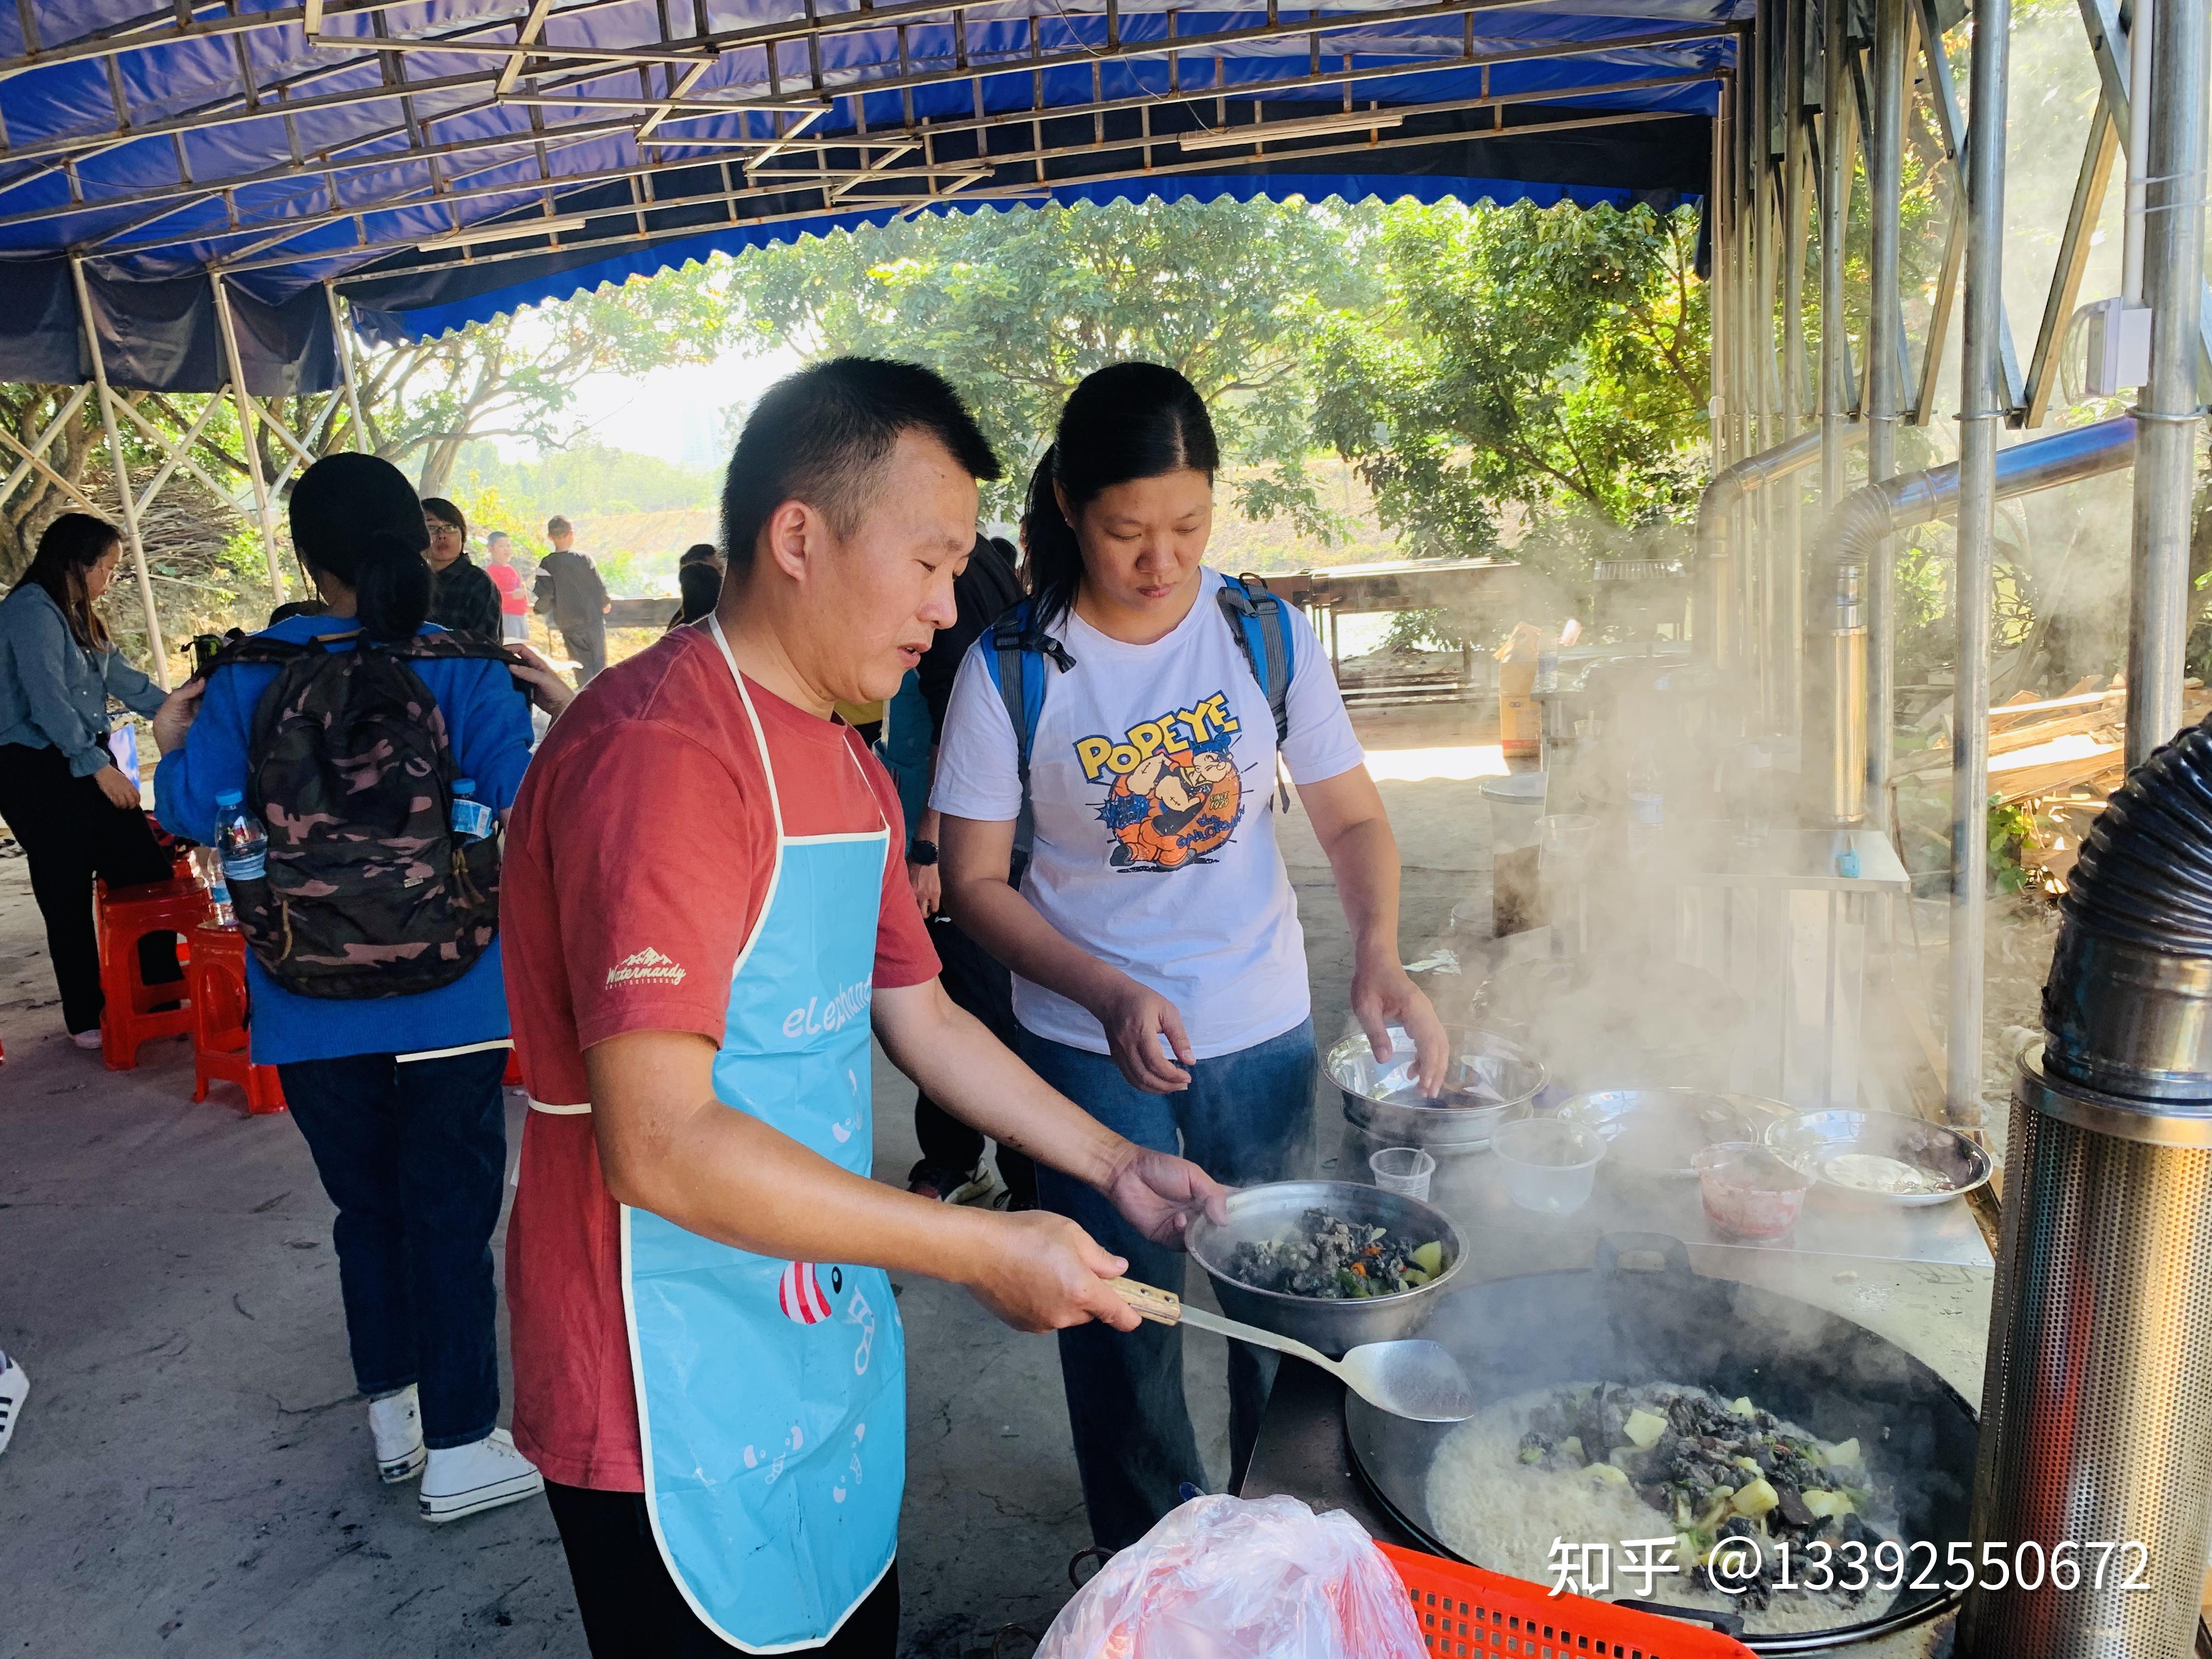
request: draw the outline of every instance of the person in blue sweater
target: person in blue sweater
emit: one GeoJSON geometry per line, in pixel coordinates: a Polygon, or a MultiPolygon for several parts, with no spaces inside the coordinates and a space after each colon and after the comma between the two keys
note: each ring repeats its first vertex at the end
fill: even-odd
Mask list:
{"type": "MultiPolygon", "coordinates": [[[[332,1231],[356,1382],[368,1399],[378,1472],[389,1483],[422,1474],[419,1510],[439,1522],[540,1492],[540,1474],[495,1425],[500,1405],[490,1239],[501,1210],[506,1148],[502,1087],[510,1029],[497,939],[464,975],[434,991],[349,1001],[294,994],[248,956],[252,1060],[277,1066],[286,1097],[337,1214],[332,1231]]],[[[391,464],[369,455],[337,454],[318,461],[300,477],[289,506],[293,541],[325,604],[325,614],[288,617],[265,636],[350,650],[354,629],[374,641],[425,633],[432,586],[422,510],[413,488],[391,464]]],[[[237,663],[179,689],[155,716],[157,813],[171,832],[212,844],[222,793],[248,790],[250,737],[257,706],[279,670],[237,663]]],[[[455,766],[502,815],[520,787],[531,746],[529,707],[501,660],[470,658],[411,662],[445,720],[455,766]]]]}

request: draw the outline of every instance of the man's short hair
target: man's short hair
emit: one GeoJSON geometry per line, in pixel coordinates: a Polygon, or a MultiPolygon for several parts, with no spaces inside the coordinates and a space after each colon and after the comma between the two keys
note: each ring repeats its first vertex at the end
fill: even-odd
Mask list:
{"type": "Polygon", "coordinates": [[[510,539],[509,532],[501,530],[489,532],[486,538],[487,546],[493,543],[510,539]]]}
{"type": "Polygon", "coordinates": [[[957,392],[940,374],[913,364],[863,357],[840,357],[811,366],[775,384],[749,415],[729,464],[721,502],[724,550],[731,573],[740,575],[751,568],[757,537],[775,508],[797,499],[824,513],[839,536],[851,535],[876,499],[878,470],[905,432],[917,430],[938,440],[973,478],[989,481],[1000,476],[1000,462],[957,392]]]}
{"type": "Polygon", "coordinates": [[[546,531],[549,537],[573,534],[573,527],[569,520],[563,516],[555,515],[547,521],[546,531]]]}

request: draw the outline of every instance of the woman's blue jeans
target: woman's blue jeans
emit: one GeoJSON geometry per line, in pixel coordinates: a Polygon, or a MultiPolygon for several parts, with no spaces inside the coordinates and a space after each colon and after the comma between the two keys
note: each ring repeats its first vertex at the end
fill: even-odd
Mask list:
{"type": "MultiPolygon", "coordinates": [[[[1292,1177],[1310,1165],[1315,1040],[1310,1019],[1281,1036],[1236,1053],[1194,1062],[1187,1090],[1164,1096],[1141,1092],[1126,1082],[1112,1059],[1020,1032],[1021,1055],[1041,1077],[1115,1132],[1145,1147],[1186,1156],[1224,1183],[1240,1186],[1292,1177]]],[[[1206,1483],[1183,1391],[1181,1329],[1148,1322],[1127,1334],[1095,1322],[1060,1332],[1060,1357],[1079,1474],[1095,1541],[1114,1550],[1133,1544],[1177,1503],[1184,1483],[1204,1490],[1206,1483]]],[[[1130,1277],[1179,1293],[1183,1290],[1185,1255],[1142,1237],[1094,1188],[1040,1164],[1037,1181],[1042,1207],[1076,1220],[1103,1247],[1128,1260],[1130,1277]]],[[[1274,1354],[1232,1341],[1229,1346],[1231,1489],[1243,1479],[1277,1365],[1274,1354]]]]}

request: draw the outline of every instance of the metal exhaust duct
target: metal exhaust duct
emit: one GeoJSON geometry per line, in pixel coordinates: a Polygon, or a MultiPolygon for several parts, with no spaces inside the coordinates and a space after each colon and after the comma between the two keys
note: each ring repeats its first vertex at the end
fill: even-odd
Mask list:
{"type": "Polygon", "coordinates": [[[2086,1571],[2076,1587],[1977,1584],[1965,1601],[1957,1650],[1963,1659],[2184,1659],[2195,1643],[2212,1493],[2212,730],[2209,722],[2159,749],[2112,799],[2082,848],[2043,1001],[2047,1043],[2024,1059],[2012,1111],[2002,1240],[1995,1285],[1973,1511],[1973,1554],[2019,1563],[2022,1544],[2117,1545],[2100,1587],[2086,1571]]]}
{"type": "MultiPolygon", "coordinates": [[[[1824,820],[1832,827],[1856,827],[1865,821],[1869,712],[1863,689],[1868,683],[1867,632],[1862,600],[1866,568],[1887,538],[1923,523],[1950,519],[1958,510],[1960,471],[1955,463],[1863,486],[1844,498],[1824,528],[1814,578],[1818,607],[1807,647],[1808,658],[1830,664],[1830,671],[1808,711],[1805,736],[1808,774],[1816,768],[1825,784],[1824,820]]],[[[1996,496],[2005,500],[2124,468],[2134,460],[2136,427],[2132,416],[2124,416],[2012,447],[1996,458],[1996,496]]]]}
{"type": "MultiPolygon", "coordinates": [[[[1771,448],[1737,461],[1717,472],[1699,498],[1695,529],[1696,570],[1691,633],[1693,648],[1700,659],[1716,667],[1734,666],[1740,654],[1736,632],[1741,620],[1734,614],[1735,561],[1738,537],[1734,532],[1734,517],[1752,495],[1821,460],[1824,435],[1814,429],[1771,448]]],[[[1844,429],[1844,442],[1856,443],[1864,437],[1864,424],[1853,422],[1844,429]]]]}

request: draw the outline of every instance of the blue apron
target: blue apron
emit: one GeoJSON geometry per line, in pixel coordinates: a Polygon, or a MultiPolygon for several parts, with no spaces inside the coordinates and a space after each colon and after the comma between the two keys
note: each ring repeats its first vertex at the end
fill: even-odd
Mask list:
{"type": "MultiPolygon", "coordinates": [[[[647,1508],[661,1555],[692,1610],[732,1645],[757,1653],[811,1647],[828,1640],[891,1566],[903,1483],[905,1419],[903,1340],[888,1276],[879,1268],[776,1261],[705,1239],[645,1210],[622,1208],[623,1279],[641,1435],[647,1508]]],[[[738,957],[714,1079],[716,1096],[863,1178],[872,1171],[870,1000],[888,827],[860,834],[793,838],[785,833],[768,745],[743,678],[730,661],[762,757],[777,827],[777,861],[759,922],[738,957]]],[[[729,657],[718,623],[710,629],[729,657]]]]}

